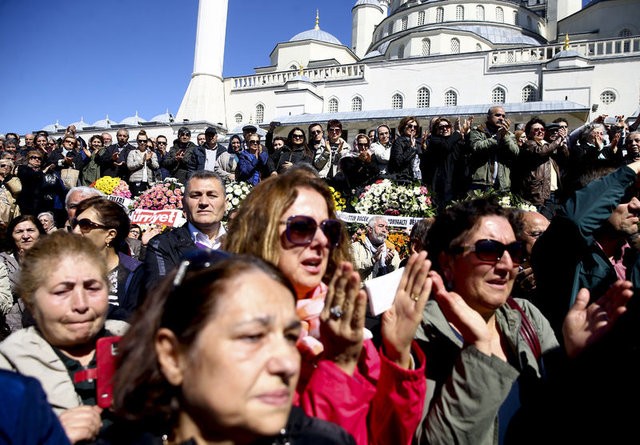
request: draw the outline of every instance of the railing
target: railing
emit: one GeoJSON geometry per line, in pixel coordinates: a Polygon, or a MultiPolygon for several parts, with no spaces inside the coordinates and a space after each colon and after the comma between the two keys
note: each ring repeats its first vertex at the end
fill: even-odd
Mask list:
{"type": "MultiPolygon", "coordinates": [[[[587,58],[591,58],[614,57],[624,55],[640,55],[640,37],[623,38],[585,42],[570,43],[569,47],[569,51],[575,51],[581,56],[587,58]]],[[[556,54],[563,50],[563,43],[552,45],[539,47],[494,51],[490,53],[489,60],[489,66],[499,66],[546,62],[551,60],[556,54]]]]}
{"type": "Polygon", "coordinates": [[[259,88],[278,86],[284,85],[287,82],[299,76],[303,76],[309,79],[313,82],[325,82],[347,80],[360,79],[364,77],[365,64],[351,64],[353,65],[336,66],[332,67],[314,68],[300,70],[284,71],[271,73],[237,77],[233,79],[233,90],[259,88]]]}

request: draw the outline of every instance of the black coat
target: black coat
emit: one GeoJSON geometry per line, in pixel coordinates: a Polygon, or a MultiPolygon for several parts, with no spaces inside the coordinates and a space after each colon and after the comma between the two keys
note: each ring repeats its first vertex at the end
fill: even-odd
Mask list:
{"type": "Polygon", "coordinates": [[[118,177],[128,182],[129,174],[129,170],[127,166],[127,158],[130,151],[137,149],[128,143],[123,146],[116,161],[113,159],[113,155],[118,151],[118,144],[113,144],[106,148],[103,154],[95,158],[96,162],[100,166],[101,176],[105,176],[118,177]],[[116,163],[122,163],[122,165],[116,165],[116,163]]]}
{"type": "Polygon", "coordinates": [[[144,261],[144,265],[146,284],[147,290],[156,284],[175,267],[178,266],[185,254],[196,247],[193,241],[187,223],[185,225],[160,234],[152,238],[148,243],[144,261]]]}

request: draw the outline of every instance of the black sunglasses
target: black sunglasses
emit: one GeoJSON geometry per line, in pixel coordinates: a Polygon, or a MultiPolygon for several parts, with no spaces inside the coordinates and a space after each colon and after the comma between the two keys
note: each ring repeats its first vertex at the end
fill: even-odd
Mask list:
{"type": "Polygon", "coordinates": [[[505,251],[508,252],[514,265],[519,265],[526,261],[526,253],[523,242],[516,241],[506,245],[498,241],[489,239],[483,239],[475,242],[475,244],[471,246],[458,246],[451,249],[451,253],[461,253],[465,251],[474,252],[479,260],[494,263],[500,261],[505,251]]]}
{"type": "Polygon", "coordinates": [[[233,257],[233,254],[222,250],[204,249],[200,249],[196,248],[189,251],[184,254],[180,263],[173,281],[173,286],[175,288],[181,285],[187,272],[193,272],[205,269],[223,260],[228,259],[233,257]]]}
{"type": "Polygon", "coordinates": [[[82,233],[88,233],[93,230],[98,229],[108,229],[108,227],[94,222],[87,218],[79,219],[74,218],[70,221],[71,229],[75,229],[76,226],[79,226],[82,233]]]}
{"type": "Polygon", "coordinates": [[[326,219],[319,224],[311,217],[303,215],[295,215],[290,217],[285,221],[281,221],[280,224],[286,224],[285,236],[290,243],[299,246],[305,246],[311,243],[319,226],[323,233],[329,241],[331,247],[338,247],[342,232],[342,223],[334,219],[326,219]]]}

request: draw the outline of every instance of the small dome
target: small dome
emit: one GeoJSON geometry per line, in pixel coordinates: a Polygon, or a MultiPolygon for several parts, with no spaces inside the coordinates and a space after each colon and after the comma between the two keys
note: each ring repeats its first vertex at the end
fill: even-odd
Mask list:
{"type": "Polygon", "coordinates": [[[333,44],[342,45],[342,44],[336,37],[329,33],[320,29],[319,24],[319,12],[317,11],[314,28],[300,33],[296,35],[289,40],[290,42],[308,40],[314,40],[333,44]]]}
{"type": "Polygon", "coordinates": [[[103,128],[111,128],[112,124],[117,124],[117,122],[109,119],[108,114],[105,119],[102,119],[95,122],[93,124],[94,127],[103,128]]]}
{"type": "Polygon", "coordinates": [[[354,7],[362,5],[373,5],[378,7],[380,6],[379,1],[380,0],[358,0],[354,6],[354,7]]]}
{"type": "Polygon", "coordinates": [[[61,125],[60,125],[58,121],[55,122],[57,123],[45,126],[42,130],[47,132],[48,133],[55,133],[63,131],[67,128],[61,125]]]}
{"type": "Polygon", "coordinates": [[[170,112],[169,114],[168,109],[165,113],[157,115],[151,118],[150,122],[171,123],[174,121],[174,117],[170,112]]]}
{"type": "Polygon", "coordinates": [[[121,124],[135,126],[139,125],[147,121],[139,117],[137,111],[135,115],[136,116],[131,116],[124,119],[119,123],[121,124]]]}
{"type": "Polygon", "coordinates": [[[71,123],[71,124],[68,125],[74,125],[78,131],[82,130],[90,125],[84,121],[82,116],[81,119],[79,121],[71,123]]]}

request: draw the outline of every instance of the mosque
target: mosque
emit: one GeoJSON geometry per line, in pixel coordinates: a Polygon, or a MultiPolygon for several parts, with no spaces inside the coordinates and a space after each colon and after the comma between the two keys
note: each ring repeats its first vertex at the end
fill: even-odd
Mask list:
{"type": "MultiPolygon", "coordinates": [[[[238,133],[245,124],[252,124],[264,131],[272,121],[280,123],[276,133],[286,135],[289,129],[335,118],[342,122],[349,139],[382,123],[395,127],[403,116],[414,115],[424,124],[434,116],[461,117],[473,116],[481,123],[488,108],[494,104],[502,104],[513,122],[525,122],[534,114],[548,121],[563,115],[573,128],[600,114],[623,115],[630,119],[640,113],[640,0],[594,0],[583,7],[580,0],[357,0],[351,7],[352,24],[351,43],[342,42],[322,29],[318,12],[313,27],[295,34],[287,42],[276,42],[268,64],[245,76],[222,78],[228,0],[199,0],[193,75],[175,116],[167,112],[146,120],[136,115],[119,122],[104,120],[91,124],[74,122],[82,137],[126,127],[133,134],[143,127],[151,137],[163,133],[171,139],[182,125],[190,128],[193,136],[214,125],[222,136],[238,133]]],[[[54,134],[64,132],[64,126],[58,124],[44,128],[54,134]]]]}

